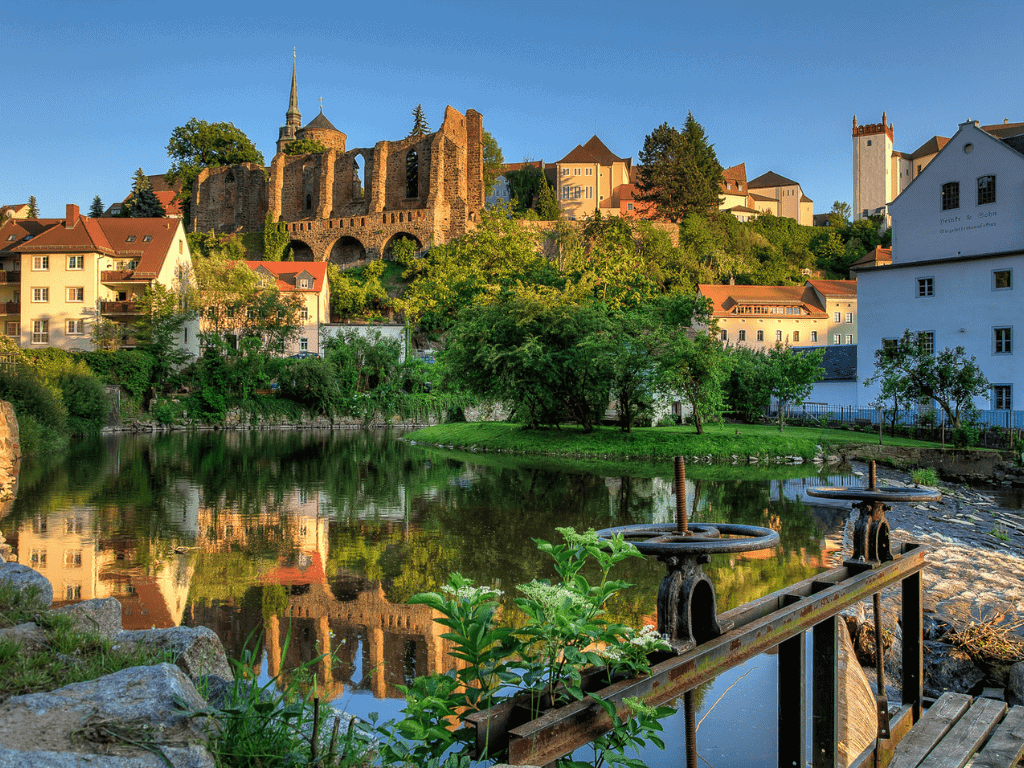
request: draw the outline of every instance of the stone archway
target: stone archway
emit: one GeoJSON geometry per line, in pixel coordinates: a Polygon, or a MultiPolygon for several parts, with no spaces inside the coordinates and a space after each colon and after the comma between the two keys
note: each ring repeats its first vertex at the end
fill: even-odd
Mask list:
{"type": "Polygon", "coordinates": [[[365,246],[357,238],[347,235],[338,239],[331,249],[328,260],[331,263],[344,267],[367,259],[367,254],[365,246]]]}
{"type": "Polygon", "coordinates": [[[388,239],[381,251],[381,256],[384,260],[393,261],[392,246],[400,240],[406,239],[414,242],[418,253],[424,249],[421,240],[417,237],[407,232],[398,232],[388,239]]]}
{"type": "Polygon", "coordinates": [[[286,254],[289,248],[292,253],[293,260],[297,262],[301,261],[306,262],[311,262],[316,260],[312,248],[307,243],[294,239],[290,241],[286,254]]]}

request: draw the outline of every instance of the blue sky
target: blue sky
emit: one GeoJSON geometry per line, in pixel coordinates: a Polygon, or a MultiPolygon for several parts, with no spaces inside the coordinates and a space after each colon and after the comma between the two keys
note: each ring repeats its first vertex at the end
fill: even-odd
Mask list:
{"type": "Polygon", "coordinates": [[[165,148],[172,130],[192,118],[234,122],[270,160],[287,107],[293,48],[297,49],[299,100],[304,124],[322,110],[355,149],[408,134],[412,109],[421,102],[432,129],[440,126],[445,106],[478,110],[510,163],[526,158],[556,161],[596,133],[615,154],[636,159],[646,135],[663,122],[681,127],[689,111],[703,125],[723,166],[745,162],[749,179],[770,170],[800,182],[820,213],[836,200],[851,201],[851,121],[878,122],[884,109],[895,126],[896,149],[911,152],[934,134],[949,136],[968,118],[987,123],[1024,121],[1024,1],[961,2],[752,3],[707,1],[695,9],[681,2],[499,2],[495,0],[436,2],[319,3],[94,1],[10,0],[0,22],[0,61],[6,84],[0,123],[0,204],[18,203],[35,194],[43,216],[62,216],[66,202],[87,208],[98,193],[106,206],[126,196],[135,168],[159,174],[169,166],[165,148]]]}

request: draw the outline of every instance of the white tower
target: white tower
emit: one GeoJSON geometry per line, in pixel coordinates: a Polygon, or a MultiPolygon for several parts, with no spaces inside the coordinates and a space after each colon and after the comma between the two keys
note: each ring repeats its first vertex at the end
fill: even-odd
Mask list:
{"type": "Polygon", "coordinates": [[[854,221],[879,212],[899,193],[899,179],[895,178],[892,165],[893,147],[893,126],[887,122],[886,115],[883,111],[882,123],[858,126],[856,115],[853,119],[853,191],[852,212],[854,221]]]}

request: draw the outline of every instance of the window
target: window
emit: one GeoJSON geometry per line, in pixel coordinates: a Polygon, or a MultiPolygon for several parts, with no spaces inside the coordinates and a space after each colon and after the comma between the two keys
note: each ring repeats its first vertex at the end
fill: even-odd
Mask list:
{"type": "Polygon", "coordinates": [[[587,168],[585,172],[585,175],[590,176],[592,176],[592,168],[587,168]]]}
{"type": "Polygon", "coordinates": [[[307,337],[301,337],[299,344],[300,351],[304,352],[308,351],[309,347],[309,342],[307,337]]]}
{"type": "Polygon", "coordinates": [[[818,332],[816,331],[811,331],[811,341],[813,342],[817,342],[818,340],[818,332]]]}
{"type": "Polygon", "coordinates": [[[582,187],[578,185],[575,186],[573,191],[574,199],[581,199],[582,195],[582,187]]]}
{"type": "Polygon", "coordinates": [[[35,271],[47,271],[49,268],[49,256],[34,256],[32,269],[35,271]]]}
{"type": "Polygon", "coordinates": [[[841,322],[841,313],[839,312],[835,312],[834,315],[834,322],[838,324],[839,323],[841,322]]]}
{"type": "Polygon", "coordinates": [[[764,341],[764,331],[762,330],[758,330],[756,335],[756,339],[759,343],[764,341]]]}
{"type": "Polygon", "coordinates": [[[1008,354],[1012,353],[1012,327],[1001,327],[999,328],[994,328],[994,354],[1008,354]]]}
{"type": "Polygon", "coordinates": [[[143,238],[143,242],[151,242],[152,240],[152,235],[145,235],[143,238]]]}
{"type": "Polygon", "coordinates": [[[633,210],[633,203],[627,203],[627,210],[633,210]]]}
{"type": "Polygon", "coordinates": [[[68,263],[67,270],[82,270],[84,267],[84,256],[80,255],[73,255],[68,257],[68,263]]]}
{"type": "Polygon", "coordinates": [[[934,332],[918,332],[918,341],[921,351],[926,354],[934,354],[934,332]]]}
{"type": "MultiPolygon", "coordinates": [[[[406,158],[406,198],[413,198],[418,197],[419,193],[418,174],[418,155],[415,149],[410,149],[406,158]]],[[[307,202],[307,208],[311,207],[307,202]]]]}
{"type": "Polygon", "coordinates": [[[84,302],[84,288],[80,287],[67,287],[67,302],[84,302]]]}
{"type": "Polygon", "coordinates": [[[66,600],[81,600],[81,585],[66,585],[66,600]]]}
{"type": "Polygon", "coordinates": [[[126,238],[126,242],[130,243],[134,243],[136,239],[137,235],[130,235],[126,238]]]}
{"type": "Polygon", "coordinates": [[[67,335],[84,335],[84,321],[80,319],[67,320],[67,335]]]}
{"type": "Polygon", "coordinates": [[[841,342],[841,335],[837,334],[833,336],[833,344],[840,344],[841,342]]]}
{"type": "Polygon", "coordinates": [[[745,341],[746,339],[746,331],[742,329],[738,331],[738,340],[741,341],[745,341]]]}
{"type": "Polygon", "coordinates": [[[853,343],[853,336],[851,335],[846,335],[845,338],[845,342],[848,346],[849,345],[853,343]]]}
{"type": "Polygon", "coordinates": [[[306,278],[302,278],[298,280],[298,288],[305,289],[311,288],[311,281],[306,278]]]}
{"type": "Polygon", "coordinates": [[[794,330],[792,335],[794,343],[795,342],[799,342],[800,340],[800,333],[798,330],[794,330]]]}
{"type": "Polygon", "coordinates": [[[567,185],[562,185],[562,200],[568,200],[569,198],[570,187],[567,185]]]}
{"type": "Polygon", "coordinates": [[[992,274],[992,286],[993,290],[1006,290],[1012,288],[1012,269],[1003,269],[1001,270],[994,270],[992,274]]]}
{"type": "Polygon", "coordinates": [[[308,307],[303,307],[300,312],[300,316],[302,320],[309,320],[309,312],[308,307]]]}
{"type": "Polygon", "coordinates": [[[48,288],[44,287],[37,287],[33,289],[33,295],[32,302],[48,302],[48,288]]]}
{"type": "Polygon", "coordinates": [[[580,168],[574,168],[573,171],[573,175],[580,175],[580,168]]]}
{"type": "Polygon", "coordinates": [[[782,340],[782,331],[780,330],[776,330],[775,334],[775,338],[776,342],[781,342],[782,340]]]}
{"type": "Polygon", "coordinates": [[[853,313],[848,311],[845,315],[845,322],[848,323],[852,323],[853,321],[853,313]]]}
{"type": "Polygon", "coordinates": [[[933,278],[929,277],[925,278],[917,278],[917,297],[932,297],[934,294],[934,289],[933,278]]]}
{"type": "Polygon", "coordinates": [[[949,210],[959,208],[959,182],[950,182],[942,185],[941,190],[941,210],[949,210]]]}
{"type": "Polygon", "coordinates": [[[18,235],[14,234],[10,234],[7,239],[8,242],[14,241],[18,235]]]}
{"type": "Polygon", "coordinates": [[[48,343],[48,320],[33,320],[33,324],[32,343],[37,344],[44,344],[48,343]]]}
{"type": "Polygon", "coordinates": [[[567,168],[562,168],[561,171],[561,176],[565,176],[569,175],[569,169],[567,168]]]}
{"type": "Polygon", "coordinates": [[[1012,410],[1012,385],[994,385],[992,398],[994,410],[1012,410]]]}
{"type": "Polygon", "coordinates": [[[20,322],[14,321],[7,321],[5,329],[7,337],[16,338],[20,337],[20,322]]]}
{"type": "Polygon", "coordinates": [[[867,146],[872,146],[872,140],[868,139],[870,140],[867,140],[867,146]]]}
{"type": "Polygon", "coordinates": [[[979,177],[977,180],[978,187],[977,198],[977,204],[980,205],[992,203],[996,202],[996,177],[993,175],[979,177]]]}
{"type": "Polygon", "coordinates": [[[73,551],[66,551],[64,554],[64,565],[67,567],[81,567],[82,563],[82,554],[81,550],[75,550],[73,551]]]}

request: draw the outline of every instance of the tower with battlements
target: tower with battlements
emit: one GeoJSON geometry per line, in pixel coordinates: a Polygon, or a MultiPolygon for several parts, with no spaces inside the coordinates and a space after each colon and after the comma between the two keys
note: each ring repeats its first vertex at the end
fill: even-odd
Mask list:
{"type": "Polygon", "coordinates": [[[894,134],[893,125],[887,121],[887,113],[883,112],[881,123],[858,125],[857,118],[853,116],[853,189],[852,212],[855,221],[876,214],[884,213],[885,207],[899,192],[899,179],[894,179],[892,165],[894,134]]]}

